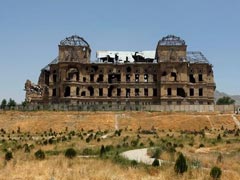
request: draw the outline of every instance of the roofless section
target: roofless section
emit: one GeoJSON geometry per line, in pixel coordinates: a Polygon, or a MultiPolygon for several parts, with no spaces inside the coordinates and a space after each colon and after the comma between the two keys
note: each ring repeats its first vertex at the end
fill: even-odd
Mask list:
{"type": "Polygon", "coordinates": [[[86,40],[85,41],[82,37],[75,35],[68,37],[61,41],[60,40],[59,49],[59,62],[71,62],[86,63],[90,63],[90,58],[91,50],[89,45],[86,40]]]}
{"type": "Polygon", "coordinates": [[[185,58],[186,60],[186,56],[187,46],[184,40],[179,37],[173,35],[169,35],[165,37],[164,37],[160,40],[158,42],[156,50],[156,58],[158,62],[177,62],[184,61],[185,58]]]}
{"type": "Polygon", "coordinates": [[[81,37],[76,35],[74,35],[69,37],[68,37],[61,41],[60,40],[60,45],[63,46],[81,46],[90,47],[88,43],[86,42],[88,41],[83,40],[85,39],[81,37]]]}
{"type": "Polygon", "coordinates": [[[163,46],[181,46],[185,45],[185,41],[179,37],[173,35],[169,35],[165,37],[163,37],[160,41],[159,39],[158,45],[163,46]]]}

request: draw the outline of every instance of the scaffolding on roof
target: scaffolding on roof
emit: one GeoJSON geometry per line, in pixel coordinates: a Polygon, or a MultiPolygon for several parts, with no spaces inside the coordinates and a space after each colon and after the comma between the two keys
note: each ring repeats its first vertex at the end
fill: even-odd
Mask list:
{"type": "Polygon", "coordinates": [[[80,46],[89,47],[89,45],[83,38],[76,35],[74,35],[69,37],[68,37],[61,41],[60,40],[60,45],[65,46],[80,46]]]}
{"type": "Polygon", "coordinates": [[[158,43],[159,45],[164,46],[178,46],[185,45],[185,41],[181,39],[181,38],[174,35],[169,35],[167,36],[162,38],[158,43]]]}

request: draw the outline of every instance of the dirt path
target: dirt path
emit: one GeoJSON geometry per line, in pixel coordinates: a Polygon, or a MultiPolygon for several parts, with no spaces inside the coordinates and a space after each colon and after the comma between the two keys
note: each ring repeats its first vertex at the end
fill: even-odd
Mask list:
{"type": "MultiPolygon", "coordinates": [[[[147,154],[147,148],[142,148],[144,149],[139,149],[131,150],[121,153],[121,157],[122,156],[130,160],[136,160],[137,162],[141,162],[149,165],[153,165],[152,164],[154,160],[154,158],[150,158],[147,154]]],[[[159,160],[160,165],[161,167],[161,165],[163,161],[164,160],[159,160]]]]}

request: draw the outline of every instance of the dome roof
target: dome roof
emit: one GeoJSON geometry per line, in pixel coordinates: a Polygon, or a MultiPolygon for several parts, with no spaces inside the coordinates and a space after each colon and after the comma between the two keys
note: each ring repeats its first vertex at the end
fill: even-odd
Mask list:
{"type": "Polygon", "coordinates": [[[178,46],[185,45],[185,41],[183,40],[179,37],[173,35],[169,35],[167,36],[162,38],[158,43],[158,45],[167,46],[178,46]]]}
{"type": "Polygon", "coordinates": [[[68,37],[61,41],[60,40],[60,45],[65,46],[82,46],[89,47],[89,45],[83,38],[76,35],[74,35],[69,37],[68,37]]]}

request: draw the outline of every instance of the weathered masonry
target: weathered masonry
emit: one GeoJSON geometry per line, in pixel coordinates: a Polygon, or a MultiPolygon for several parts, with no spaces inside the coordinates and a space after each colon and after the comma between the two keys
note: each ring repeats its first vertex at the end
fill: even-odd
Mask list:
{"type": "Polygon", "coordinates": [[[186,42],[178,37],[171,35],[162,38],[158,43],[155,51],[130,52],[126,51],[97,51],[97,59],[94,63],[90,61],[91,50],[89,44],[81,37],[74,35],[61,41],[59,45],[59,54],[52,62],[42,69],[37,86],[28,79],[25,84],[26,96],[27,101],[33,103],[58,103],[81,104],[134,104],[139,105],[154,104],[171,105],[203,104],[207,105],[214,104],[214,97],[215,85],[212,65],[208,61],[201,52],[188,52],[186,42]]]}

